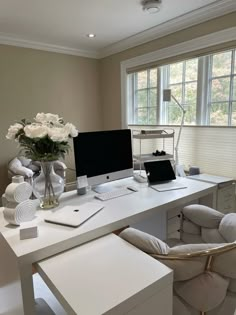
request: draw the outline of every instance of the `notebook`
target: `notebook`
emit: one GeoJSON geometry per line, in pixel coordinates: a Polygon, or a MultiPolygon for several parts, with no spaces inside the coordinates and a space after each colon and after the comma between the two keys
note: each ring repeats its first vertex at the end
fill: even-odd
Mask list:
{"type": "Polygon", "coordinates": [[[170,161],[168,160],[160,160],[162,161],[158,161],[144,162],[144,166],[146,171],[148,180],[150,187],[158,191],[165,191],[178,189],[187,188],[176,180],[176,177],[170,161]]]}
{"type": "Polygon", "coordinates": [[[74,227],[78,227],[79,226],[93,216],[103,208],[104,206],[103,204],[94,202],[88,202],[78,206],[66,206],[50,215],[45,218],[45,221],[51,223],[68,226],[74,227]]]}

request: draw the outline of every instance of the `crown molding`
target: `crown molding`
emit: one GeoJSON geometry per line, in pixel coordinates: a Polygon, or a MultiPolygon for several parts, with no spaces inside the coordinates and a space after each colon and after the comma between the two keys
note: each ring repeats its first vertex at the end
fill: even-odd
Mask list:
{"type": "Polygon", "coordinates": [[[180,30],[206,21],[232,12],[236,10],[236,0],[220,0],[215,3],[210,4],[163,23],[145,31],[132,36],[99,50],[93,50],[93,51],[74,48],[51,44],[28,40],[14,36],[13,35],[0,32],[0,44],[8,45],[46,51],[78,56],[90,58],[99,59],[112,55],[133,47],[140,45],[159,38],[180,30]]]}
{"type": "Polygon", "coordinates": [[[97,51],[90,51],[78,49],[67,47],[39,42],[28,40],[23,39],[14,37],[8,34],[0,33],[0,44],[15,46],[20,47],[46,51],[53,52],[70,55],[85,57],[91,58],[95,58],[95,59],[99,58],[98,55],[97,51]]]}
{"type": "Polygon", "coordinates": [[[172,33],[183,29],[215,18],[226,14],[231,13],[236,10],[236,0],[219,0],[218,2],[210,4],[178,17],[147,30],[108,46],[104,49],[100,50],[98,54],[99,58],[103,58],[125,50],[145,43],[154,40],[172,33]]]}

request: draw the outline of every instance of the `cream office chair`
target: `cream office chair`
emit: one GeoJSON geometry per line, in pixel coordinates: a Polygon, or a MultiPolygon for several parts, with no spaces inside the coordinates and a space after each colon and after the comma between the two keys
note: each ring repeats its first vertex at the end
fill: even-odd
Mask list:
{"type": "Polygon", "coordinates": [[[197,205],[191,205],[183,209],[183,218],[182,225],[181,240],[168,240],[166,243],[146,233],[130,228],[127,229],[120,233],[121,237],[132,244],[160,261],[174,270],[173,315],[195,315],[199,314],[216,315],[234,315],[236,305],[236,213],[229,214],[225,215],[208,207],[197,205]],[[167,244],[168,242],[172,247],[167,244]]]}

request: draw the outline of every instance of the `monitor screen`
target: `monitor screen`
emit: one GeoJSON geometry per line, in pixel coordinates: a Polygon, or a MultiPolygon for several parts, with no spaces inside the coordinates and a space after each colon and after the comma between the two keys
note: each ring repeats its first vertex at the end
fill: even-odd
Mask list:
{"type": "Polygon", "coordinates": [[[88,184],[92,186],[101,184],[118,179],[128,177],[133,175],[132,143],[131,142],[131,131],[127,128],[122,130],[99,131],[91,132],[83,132],[74,138],[74,149],[76,172],[76,177],[87,175],[88,180],[88,184]]]}

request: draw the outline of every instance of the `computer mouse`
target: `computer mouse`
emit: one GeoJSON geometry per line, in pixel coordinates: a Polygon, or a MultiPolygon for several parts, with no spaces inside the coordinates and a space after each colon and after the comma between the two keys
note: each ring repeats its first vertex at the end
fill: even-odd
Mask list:
{"type": "Polygon", "coordinates": [[[136,187],[132,186],[127,186],[126,188],[132,191],[137,192],[138,192],[138,189],[136,187]]]}

